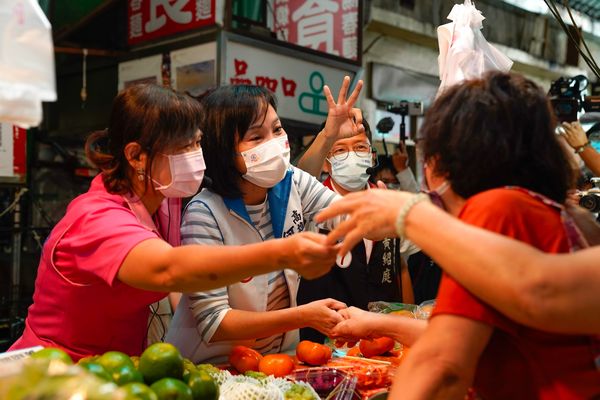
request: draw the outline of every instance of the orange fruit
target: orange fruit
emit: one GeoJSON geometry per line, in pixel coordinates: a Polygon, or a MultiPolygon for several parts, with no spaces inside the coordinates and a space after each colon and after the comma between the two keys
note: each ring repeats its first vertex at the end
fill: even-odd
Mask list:
{"type": "Polygon", "coordinates": [[[154,392],[157,396],[159,400],[193,400],[193,397],[191,388],[181,381],[177,379],[171,378],[163,378],[153,383],[150,387],[154,392]]]}
{"type": "Polygon", "coordinates": [[[30,355],[33,358],[45,359],[52,360],[60,360],[67,364],[74,364],[71,358],[63,349],[48,347],[50,348],[45,348],[38,351],[30,355]]]}
{"type": "Polygon", "coordinates": [[[140,357],[139,364],[139,370],[142,374],[146,383],[151,384],[163,378],[183,379],[184,365],[183,358],[177,348],[171,344],[167,343],[154,343],[145,350],[140,357]]]}
{"type": "Polygon", "coordinates": [[[120,388],[128,395],[126,398],[133,398],[143,400],[158,400],[157,395],[146,385],[142,383],[137,382],[133,382],[124,385],[120,388]]]}
{"type": "Polygon", "coordinates": [[[108,351],[98,358],[96,362],[103,366],[106,370],[111,375],[117,370],[124,366],[134,367],[133,363],[130,359],[129,356],[121,352],[115,351],[108,351]]]}

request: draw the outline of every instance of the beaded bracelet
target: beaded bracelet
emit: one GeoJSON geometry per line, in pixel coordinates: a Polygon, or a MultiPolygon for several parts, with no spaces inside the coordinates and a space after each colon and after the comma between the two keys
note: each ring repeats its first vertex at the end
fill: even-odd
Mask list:
{"type": "Polygon", "coordinates": [[[396,232],[400,238],[405,238],[405,221],[408,214],[413,207],[419,203],[425,201],[430,202],[429,194],[424,193],[421,193],[414,195],[406,202],[404,204],[398,213],[395,224],[396,232]]]}

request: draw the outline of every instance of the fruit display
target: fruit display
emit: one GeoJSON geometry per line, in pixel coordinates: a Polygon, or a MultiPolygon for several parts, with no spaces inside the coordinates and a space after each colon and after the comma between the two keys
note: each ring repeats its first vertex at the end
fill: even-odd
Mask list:
{"type": "Polygon", "coordinates": [[[167,343],[156,343],[150,346],[139,356],[132,356],[116,351],[85,357],[74,363],[67,353],[60,349],[46,348],[36,352],[20,361],[20,371],[7,378],[0,373],[0,399],[7,398],[18,400],[75,398],[89,399],[196,400],[276,399],[281,400],[319,400],[323,398],[334,400],[349,400],[361,398],[357,391],[384,387],[390,384],[390,372],[394,364],[384,360],[398,356],[394,351],[395,342],[387,337],[371,340],[364,340],[355,346],[357,357],[332,358],[332,350],[329,346],[307,341],[300,342],[296,349],[296,357],[285,354],[268,354],[263,356],[253,349],[242,346],[234,346],[229,356],[230,365],[224,365],[219,368],[210,364],[196,364],[182,357],[177,348],[167,343]],[[364,357],[380,358],[385,361],[372,360],[364,357]]]}
{"type": "Polygon", "coordinates": [[[390,351],[395,347],[395,340],[388,337],[379,337],[381,338],[369,339],[364,339],[360,340],[359,344],[359,348],[362,355],[367,358],[384,354],[390,351]]]}
{"type": "Polygon", "coordinates": [[[235,346],[230,353],[229,358],[229,362],[238,372],[243,373],[250,371],[259,371],[259,364],[262,359],[262,355],[255,350],[244,346],[235,346]]]}
{"type": "Polygon", "coordinates": [[[290,374],[294,370],[295,366],[293,360],[289,355],[285,354],[269,354],[264,356],[261,360],[259,364],[259,371],[267,375],[271,375],[277,377],[284,377],[290,374]]]}
{"type": "Polygon", "coordinates": [[[320,366],[326,364],[330,360],[332,356],[332,352],[331,348],[325,345],[305,340],[299,343],[296,349],[296,356],[299,361],[309,365],[316,366],[320,366]]]}

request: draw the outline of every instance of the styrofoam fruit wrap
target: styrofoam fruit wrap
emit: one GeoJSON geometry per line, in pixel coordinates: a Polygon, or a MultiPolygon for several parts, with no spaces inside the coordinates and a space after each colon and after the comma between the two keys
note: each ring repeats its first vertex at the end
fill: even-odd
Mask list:
{"type": "Polygon", "coordinates": [[[232,375],[227,371],[223,371],[218,374],[213,374],[213,378],[220,384],[220,400],[283,400],[287,391],[295,384],[306,387],[312,394],[315,399],[320,399],[318,395],[310,385],[304,382],[292,382],[286,379],[270,376],[264,379],[257,379],[242,375],[232,375]]]}

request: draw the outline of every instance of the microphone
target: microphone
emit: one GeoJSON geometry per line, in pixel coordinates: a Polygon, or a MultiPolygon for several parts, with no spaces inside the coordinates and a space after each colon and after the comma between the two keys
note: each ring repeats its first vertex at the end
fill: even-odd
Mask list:
{"type": "MultiPolygon", "coordinates": [[[[375,157],[375,160],[376,164],[366,169],[366,173],[369,175],[373,175],[377,170],[377,169],[379,166],[379,159],[376,155],[375,157]]],[[[375,151],[373,154],[377,155],[376,154],[375,151]]]]}

